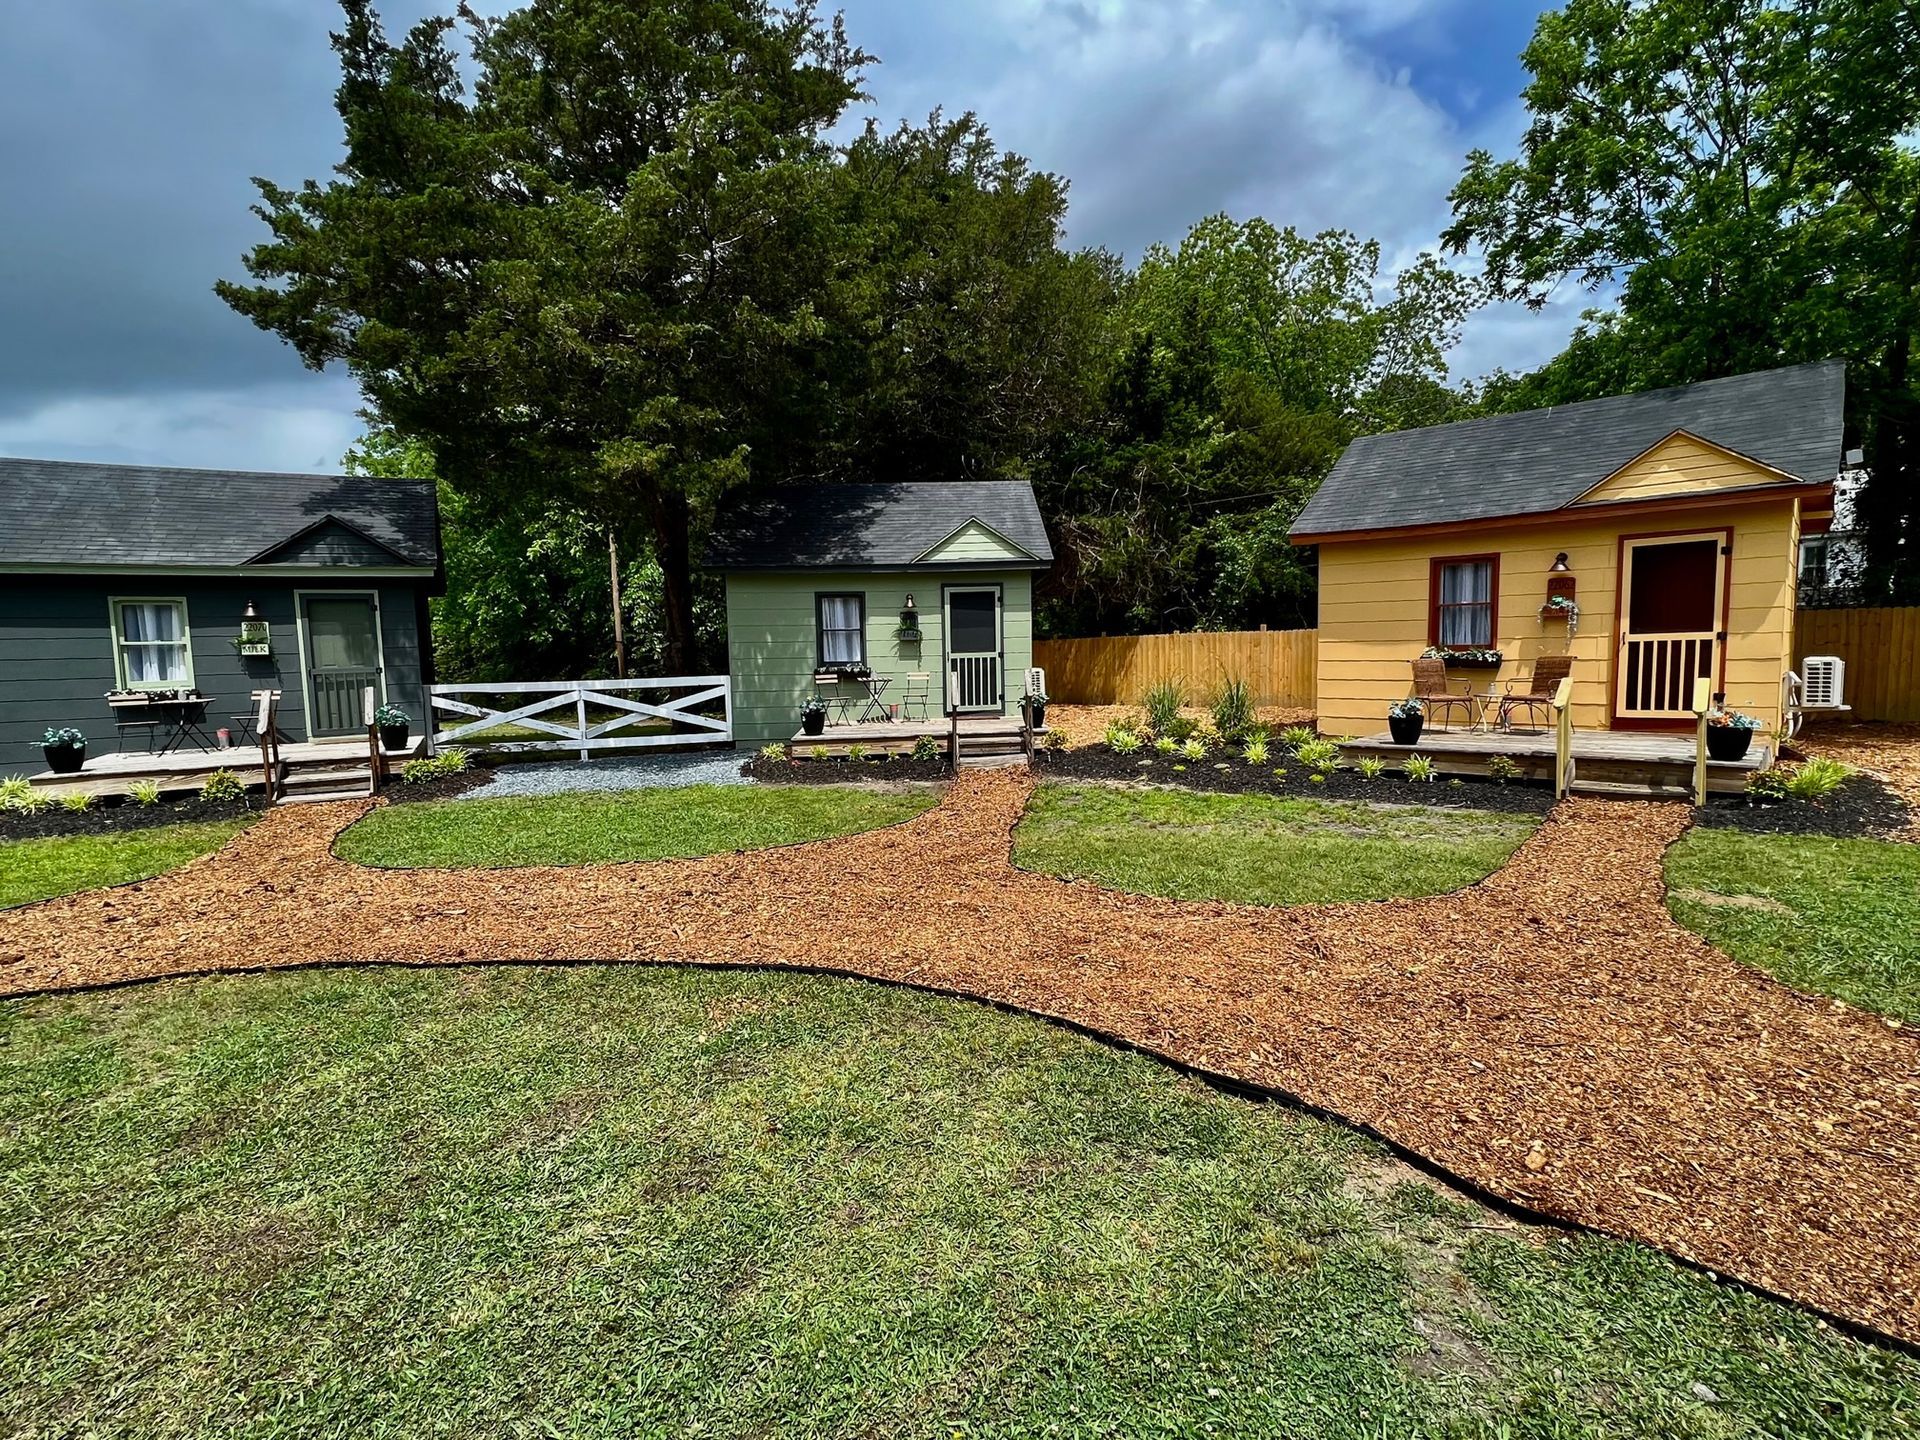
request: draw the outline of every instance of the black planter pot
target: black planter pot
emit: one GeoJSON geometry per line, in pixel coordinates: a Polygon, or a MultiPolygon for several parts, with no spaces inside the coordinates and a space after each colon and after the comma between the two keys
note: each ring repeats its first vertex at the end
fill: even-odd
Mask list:
{"type": "Polygon", "coordinates": [[[1706,732],[1707,751],[1712,759],[1724,761],[1736,761],[1745,757],[1749,750],[1754,732],[1748,728],[1729,726],[1708,726],[1706,732]]]}
{"type": "Polygon", "coordinates": [[[385,750],[403,750],[408,746],[410,735],[410,724],[384,725],[379,727],[380,743],[385,750]]]}
{"type": "Polygon", "coordinates": [[[86,757],[86,750],[84,746],[56,745],[42,747],[48,768],[57,774],[73,774],[81,771],[86,757]]]}
{"type": "Polygon", "coordinates": [[[1032,724],[1035,729],[1045,728],[1046,703],[1031,704],[1032,724]]]}
{"type": "Polygon", "coordinates": [[[809,736],[817,736],[823,733],[826,717],[824,712],[817,713],[806,713],[802,715],[802,723],[803,733],[809,736]]]}
{"type": "Polygon", "coordinates": [[[1424,717],[1419,715],[1403,717],[1389,715],[1388,720],[1390,732],[1394,743],[1404,745],[1412,745],[1417,743],[1423,731],[1424,717]]]}

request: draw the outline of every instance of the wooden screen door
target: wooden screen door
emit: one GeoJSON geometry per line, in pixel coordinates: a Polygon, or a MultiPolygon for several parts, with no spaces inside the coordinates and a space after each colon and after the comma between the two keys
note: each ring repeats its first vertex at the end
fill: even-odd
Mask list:
{"type": "Polygon", "coordinates": [[[1001,710],[1003,706],[1001,667],[1001,592],[998,585],[986,586],[952,586],[944,588],[945,630],[948,667],[959,712],[1001,710]]]}
{"type": "Polygon", "coordinates": [[[1721,623],[1725,593],[1728,537],[1724,530],[1702,533],[1623,540],[1621,562],[1621,652],[1616,681],[1614,716],[1617,721],[1658,723],[1690,721],[1693,686],[1697,678],[1715,679],[1722,671],[1725,636],[1721,623]]]}
{"type": "Polygon", "coordinates": [[[376,698],[382,698],[376,606],[372,596],[358,594],[334,596],[311,594],[304,597],[304,625],[307,645],[308,689],[311,707],[308,727],[310,739],[363,732],[362,691],[370,685],[376,688],[376,698]]]}

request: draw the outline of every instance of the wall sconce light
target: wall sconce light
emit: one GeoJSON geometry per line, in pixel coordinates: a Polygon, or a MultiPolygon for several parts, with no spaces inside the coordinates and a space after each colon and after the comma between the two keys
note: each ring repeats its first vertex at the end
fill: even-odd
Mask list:
{"type": "Polygon", "coordinates": [[[919,620],[913,594],[907,593],[900,614],[900,626],[899,633],[902,638],[918,637],[919,631],[919,620]]]}
{"type": "Polygon", "coordinates": [[[1557,573],[1561,574],[1570,573],[1570,567],[1568,563],[1568,556],[1566,552],[1559,552],[1556,557],[1550,569],[1550,573],[1557,573]]]}

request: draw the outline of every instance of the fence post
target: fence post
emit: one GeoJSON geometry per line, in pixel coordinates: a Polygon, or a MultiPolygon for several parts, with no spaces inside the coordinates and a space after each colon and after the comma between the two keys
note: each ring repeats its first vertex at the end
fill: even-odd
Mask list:
{"type": "Polygon", "coordinates": [[[1696,748],[1693,789],[1695,806],[1704,807],[1707,803],[1707,715],[1711,705],[1711,678],[1696,678],[1691,707],[1696,719],[1696,748]]]}
{"type": "Polygon", "coordinates": [[[276,737],[274,731],[276,720],[276,702],[280,692],[265,690],[252,693],[258,704],[255,729],[261,745],[263,772],[263,785],[266,801],[269,806],[275,803],[277,790],[275,755],[276,737]]]}
{"type": "Polygon", "coordinates": [[[1574,775],[1574,761],[1572,751],[1572,726],[1570,712],[1572,689],[1571,677],[1559,681],[1553,701],[1556,717],[1555,775],[1555,799],[1565,798],[1570,791],[1574,775]]]}
{"type": "Polygon", "coordinates": [[[366,727],[369,751],[369,795],[376,795],[379,791],[384,775],[384,756],[381,747],[376,719],[377,708],[374,686],[365,686],[362,695],[363,721],[366,727]]]}
{"type": "Polygon", "coordinates": [[[950,666],[946,686],[950,727],[949,736],[949,757],[950,767],[956,774],[960,766],[960,743],[958,693],[958,685],[954,670],[950,666]]]}
{"type": "Polygon", "coordinates": [[[581,763],[589,762],[591,757],[590,749],[587,743],[588,733],[586,690],[582,687],[575,686],[577,726],[577,738],[580,744],[579,757],[581,763]]]}

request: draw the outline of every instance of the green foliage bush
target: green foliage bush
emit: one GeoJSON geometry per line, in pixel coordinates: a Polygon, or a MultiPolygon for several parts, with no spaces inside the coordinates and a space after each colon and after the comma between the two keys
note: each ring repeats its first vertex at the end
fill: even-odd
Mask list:
{"type": "Polygon", "coordinates": [[[1824,758],[1814,758],[1806,761],[1794,768],[1782,783],[1785,793],[1793,799],[1809,802],[1816,802],[1836,791],[1853,772],[1849,767],[1835,760],[1824,758]]]}
{"type": "Polygon", "coordinates": [[[1373,780],[1380,778],[1386,770],[1386,762],[1382,757],[1374,756],[1367,756],[1358,760],[1355,767],[1364,779],[1373,780]]]}
{"type": "Polygon", "coordinates": [[[246,795],[246,786],[239,776],[229,769],[221,768],[209,774],[200,788],[199,799],[207,803],[228,803],[244,799],[246,795]]]}
{"type": "Polygon", "coordinates": [[[25,776],[15,774],[0,779],[0,809],[9,810],[25,810],[34,794],[33,788],[25,776]]]}
{"type": "Polygon", "coordinates": [[[1504,755],[1495,755],[1488,760],[1488,774],[1497,782],[1503,784],[1519,778],[1522,773],[1521,767],[1509,757],[1504,755]]]}
{"type": "Polygon", "coordinates": [[[1222,742],[1231,745],[1239,742],[1254,723],[1255,715],[1251,686],[1244,678],[1230,677],[1225,680],[1210,706],[1214,729],[1222,742]]]}
{"type": "Polygon", "coordinates": [[[407,784],[421,784],[467,771],[471,766],[471,755],[465,748],[451,747],[431,757],[424,757],[406,762],[400,768],[401,780],[407,784]]]}
{"type": "Polygon", "coordinates": [[[90,792],[80,791],[68,791],[59,795],[58,800],[59,807],[64,810],[77,813],[90,810],[94,803],[95,798],[90,792]]]}
{"type": "Polygon", "coordinates": [[[1178,681],[1166,680],[1153,685],[1143,695],[1141,703],[1148,726],[1156,735],[1167,736],[1187,698],[1184,688],[1178,681]]]}
{"type": "Polygon", "coordinates": [[[1103,738],[1105,744],[1116,753],[1124,755],[1135,753],[1141,748],[1143,741],[1138,732],[1115,725],[1108,726],[1103,738]]]}
{"type": "Polygon", "coordinates": [[[911,759],[921,762],[931,762],[940,760],[945,750],[940,742],[930,735],[922,735],[916,739],[912,751],[911,759]]]}
{"type": "Polygon", "coordinates": [[[160,801],[162,792],[158,780],[142,779],[130,783],[128,790],[129,798],[136,804],[143,807],[155,805],[160,801]]]}
{"type": "Polygon", "coordinates": [[[1197,761],[1202,760],[1206,757],[1208,750],[1206,742],[1197,735],[1193,735],[1180,744],[1180,754],[1188,761],[1197,761]]]}
{"type": "Polygon", "coordinates": [[[1246,740],[1241,751],[1242,758],[1246,763],[1256,766],[1264,766],[1269,758],[1269,750],[1266,739],[1256,736],[1246,740]]]}
{"type": "Polygon", "coordinates": [[[1297,753],[1299,747],[1315,739],[1315,733],[1310,727],[1296,725],[1287,727],[1281,731],[1280,742],[1291,751],[1297,753]]]}
{"type": "Polygon", "coordinates": [[[1433,761],[1428,757],[1416,753],[1408,756],[1400,768],[1410,781],[1425,783],[1433,783],[1437,774],[1437,769],[1433,761]]]}
{"type": "Polygon", "coordinates": [[[1339,747],[1331,740],[1316,738],[1294,747],[1295,758],[1312,770],[1324,772],[1337,768],[1339,761],[1339,747]]]}

